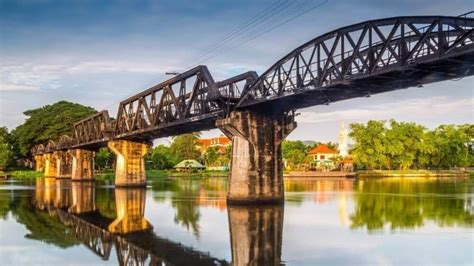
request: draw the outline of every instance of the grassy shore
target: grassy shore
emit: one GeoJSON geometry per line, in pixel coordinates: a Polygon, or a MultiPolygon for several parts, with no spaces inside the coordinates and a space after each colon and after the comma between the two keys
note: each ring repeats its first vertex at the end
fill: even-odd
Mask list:
{"type": "MultiPolygon", "coordinates": [[[[162,170],[147,170],[146,173],[146,175],[148,179],[162,179],[167,177],[168,175],[166,171],[162,170]]],[[[100,180],[114,180],[115,176],[115,174],[113,170],[105,170],[100,173],[96,173],[94,176],[95,179],[100,180]]]]}
{"type": "Polygon", "coordinates": [[[0,176],[5,175],[9,176],[10,178],[21,179],[32,179],[43,176],[43,173],[34,171],[35,170],[25,169],[27,170],[21,169],[23,170],[14,170],[2,172],[0,170],[0,176]]]}
{"type": "MultiPolygon", "coordinates": [[[[467,177],[474,178],[474,171],[454,170],[372,170],[368,171],[356,171],[356,178],[370,178],[393,177],[467,177]]],[[[213,177],[229,177],[229,171],[216,171],[186,172],[179,172],[167,170],[147,170],[146,173],[147,179],[161,179],[177,177],[190,177],[194,178],[213,177]]],[[[32,170],[12,170],[10,171],[0,171],[0,177],[6,176],[17,179],[32,179],[43,176],[43,173],[32,170]]],[[[107,181],[108,180],[113,181],[115,177],[115,174],[113,170],[106,170],[94,175],[94,179],[107,181]]]]}
{"type": "MultiPolygon", "coordinates": [[[[216,171],[212,171],[190,172],[178,172],[166,170],[147,170],[146,173],[147,179],[163,179],[169,177],[197,177],[195,178],[221,176],[223,177],[228,176],[228,172],[216,171]]],[[[45,174],[29,169],[25,170],[13,170],[4,172],[0,171],[0,177],[5,176],[9,176],[10,178],[21,179],[33,179],[39,177],[41,177],[45,174]]],[[[106,170],[95,174],[94,177],[97,180],[101,180],[105,181],[109,180],[111,181],[115,179],[115,174],[113,170],[106,170]]]]}
{"type": "Polygon", "coordinates": [[[472,172],[467,171],[463,170],[370,170],[368,171],[357,171],[355,175],[359,178],[370,178],[391,177],[463,177],[472,176],[472,172]]]}

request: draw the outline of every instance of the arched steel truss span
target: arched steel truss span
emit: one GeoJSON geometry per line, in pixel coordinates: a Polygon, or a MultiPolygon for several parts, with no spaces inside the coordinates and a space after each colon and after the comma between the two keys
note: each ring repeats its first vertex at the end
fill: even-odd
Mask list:
{"type": "Polygon", "coordinates": [[[335,30],[314,39],[295,49],[272,66],[247,88],[237,106],[239,108],[267,105],[283,109],[294,109],[316,105],[393,90],[461,77],[473,74],[474,50],[474,18],[435,16],[420,16],[418,17],[399,17],[367,21],[335,30]]]}

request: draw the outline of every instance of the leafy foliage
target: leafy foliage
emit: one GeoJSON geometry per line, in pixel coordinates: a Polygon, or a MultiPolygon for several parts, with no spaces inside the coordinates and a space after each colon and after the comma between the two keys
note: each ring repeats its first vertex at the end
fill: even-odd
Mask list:
{"type": "Polygon", "coordinates": [[[24,123],[16,128],[12,133],[14,140],[19,148],[19,152],[21,156],[26,156],[34,145],[47,142],[49,139],[57,140],[61,137],[59,136],[67,134],[71,136],[74,123],[97,112],[93,108],[65,101],[60,101],[54,104],[31,110],[25,111],[23,114],[30,117],[24,123]]]}
{"type": "Polygon", "coordinates": [[[211,147],[209,147],[203,155],[203,161],[207,166],[213,165],[217,162],[220,156],[219,149],[219,147],[215,146],[211,147]]]}
{"type": "Polygon", "coordinates": [[[11,151],[9,145],[1,135],[0,138],[0,170],[2,170],[6,168],[10,161],[12,156],[11,151]]]}
{"type": "Polygon", "coordinates": [[[388,128],[385,121],[371,121],[366,124],[359,123],[351,124],[351,131],[350,135],[355,142],[354,146],[351,152],[358,166],[370,169],[396,169],[405,170],[415,168],[448,168],[467,166],[473,155],[468,134],[472,134],[472,125],[455,126],[453,125],[443,125],[431,131],[424,127],[414,123],[398,122],[391,120],[388,128]]]}
{"type": "Polygon", "coordinates": [[[163,145],[159,145],[151,150],[146,159],[147,164],[149,167],[149,169],[167,169],[171,168],[180,161],[172,154],[171,149],[170,147],[163,145]]]}
{"type": "Polygon", "coordinates": [[[11,139],[11,134],[9,134],[7,128],[5,127],[0,127],[0,170],[5,169],[10,165],[11,165],[14,159],[15,159],[13,147],[11,139]]]}
{"type": "Polygon", "coordinates": [[[176,158],[178,162],[183,160],[190,159],[195,159],[200,157],[200,153],[197,147],[197,141],[201,135],[200,131],[188,134],[184,134],[174,137],[173,138],[173,142],[170,147],[170,151],[172,155],[176,158]]]}
{"type": "Polygon", "coordinates": [[[104,169],[110,169],[112,166],[113,165],[115,156],[109,151],[109,149],[104,147],[104,148],[99,149],[99,150],[95,155],[94,161],[95,165],[99,171],[102,171],[104,169]]]}
{"type": "Polygon", "coordinates": [[[301,164],[305,162],[306,156],[306,152],[308,151],[309,147],[305,145],[302,141],[294,141],[286,140],[282,142],[282,154],[283,158],[287,160],[287,163],[290,168],[301,164]]]}

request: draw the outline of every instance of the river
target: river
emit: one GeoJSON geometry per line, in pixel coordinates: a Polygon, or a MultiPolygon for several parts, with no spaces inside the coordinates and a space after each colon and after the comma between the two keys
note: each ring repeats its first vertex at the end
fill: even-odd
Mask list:
{"type": "Polygon", "coordinates": [[[78,183],[63,179],[40,178],[27,181],[12,180],[0,181],[0,265],[63,265],[67,264],[88,265],[148,264],[155,265],[288,265],[391,265],[474,264],[474,181],[469,179],[406,179],[392,178],[368,180],[328,179],[285,179],[285,205],[243,206],[226,206],[226,178],[185,178],[149,181],[146,188],[118,189],[104,183],[78,183]]]}

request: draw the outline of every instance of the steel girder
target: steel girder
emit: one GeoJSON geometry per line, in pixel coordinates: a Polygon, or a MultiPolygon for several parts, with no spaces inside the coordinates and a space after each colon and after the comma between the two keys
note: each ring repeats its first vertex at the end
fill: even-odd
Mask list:
{"type": "Polygon", "coordinates": [[[213,128],[215,119],[226,111],[240,98],[240,91],[237,84],[243,81],[247,85],[255,80],[256,74],[250,72],[216,83],[208,70],[206,66],[198,66],[125,100],[120,103],[117,118],[112,124],[112,133],[114,138],[150,141],[155,138],[180,134],[213,128]]]}
{"type": "Polygon", "coordinates": [[[408,87],[466,75],[472,75],[474,47],[474,19],[460,17],[423,16],[419,17],[399,17],[368,21],[338,29],[318,37],[295,49],[276,63],[260,76],[255,83],[249,86],[238,103],[236,108],[250,108],[261,104],[270,105],[283,109],[294,109],[386,91],[408,87]],[[429,78],[433,74],[445,76],[429,78]]]}

